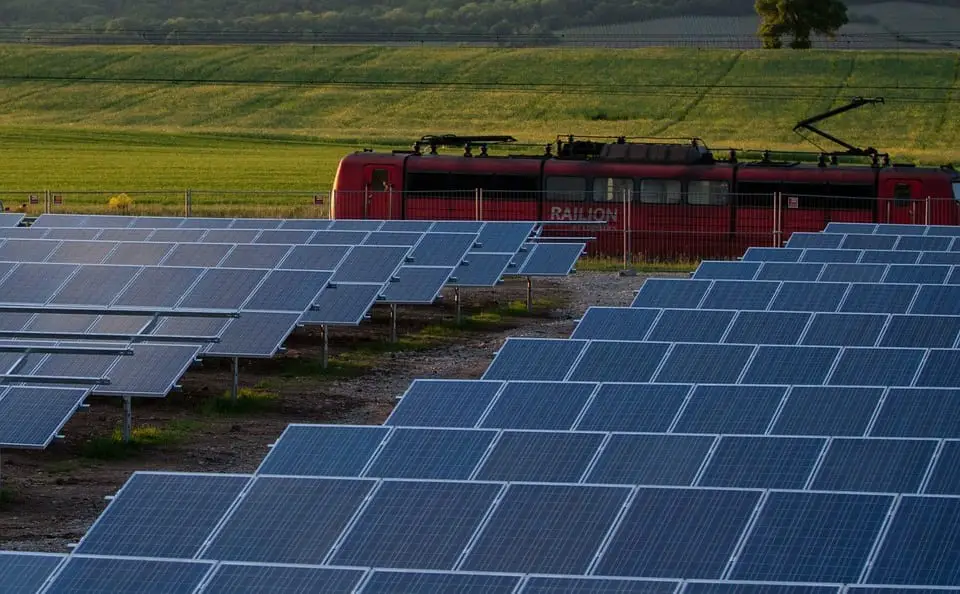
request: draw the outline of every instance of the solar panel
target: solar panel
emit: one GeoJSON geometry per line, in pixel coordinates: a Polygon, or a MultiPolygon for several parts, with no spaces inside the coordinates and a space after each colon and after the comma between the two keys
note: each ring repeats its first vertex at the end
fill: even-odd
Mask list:
{"type": "Polygon", "coordinates": [[[76,270],[76,266],[65,264],[49,264],[29,263],[20,265],[14,270],[8,274],[0,284],[0,302],[22,304],[44,304],[54,295],[57,290],[76,270]]]}
{"type": "Polygon", "coordinates": [[[223,229],[228,228],[232,224],[234,219],[226,218],[200,217],[194,218],[185,218],[178,228],[223,229]]]}
{"type": "Polygon", "coordinates": [[[207,231],[202,229],[158,229],[150,237],[150,242],[202,242],[204,235],[207,231]]]}
{"type": "Polygon", "coordinates": [[[267,270],[239,269],[219,269],[213,268],[206,271],[200,279],[190,290],[179,303],[180,308],[237,309],[244,303],[263,280],[267,274],[267,270]]]}
{"type": "Polygon", "coordinates": [[[452,569],[501,489],[500,484],[477,482],[449,482],[397,481],[390,479],[383,482],[330,559],[333,564],[343,565],[393,568],[452,569]]]}
{"type": "Polygon", "coordinates": [[[327,284],[332,274],[328,272],[301,270],[274,270],[269,273],[264,281],[243,304],[244,309],[257,310],[304,312],[315,302],[317,297],[327,284]]]}
{"type": "Polygon", "coordinates": [[[733,579],[803,582],[857,582],[893,501],[892,496],[810,492],[771,492],[759,514],[755,524],[730,574],[733,579]]]}
{"type": "Polygon", "coordinates": [[[453,269],[448,267],[401,266],[396,273],[396,281],[388,283],[383,294],[386,302],[401,304],[429,304],[435,301],[453,273],[453,269]]]}
{"type": "Polygon", "coordinates": [[[333,476],[358,477],[387,436],[389,429],[385,427],[370,426],[316,425],[291,424],[285,430],[257,470],[258,474],[301,476],[333,476]]]}
{"type": "Polygon", "coordinates": [[[721,582],[691,582],[687,583],[684,594],[838,594],[841,590],[837,585],[805,585],[778,583],[721,582]]]}
{"type": "MultiPolygon", "coordinates": [[[[716,280],[700,306],[705,309],[744,309],[761,310],[766,309],[770,301],[774,296],[782,283],[767,281],[732,281],[716,280]]],[[[664,305],[665,308],[672,305],[664,305]]]]}
{"type": "Polygon", "coordinates": [[[935,440],[851,439],[836,438],[832,441],[810,487],[817,490],[838,491],[903,493],[918,492],[937,445],[935,440]]]}
{"type": "Polygon", "coordinates": [[[58,305],[77,305],[106,306],[111,304],[117,296],[134,278],[140,271],[140,267],[130,266],[89,265],[81,267],[57,292],[49,302],[58,305]]]}
{"type": "MultiPolygon", "coordinates": [[[[167,344],[136,344],[131,347],[134,352],[133,356],[120,357],[107,373],[111,384],[95,387],[94,393],[100,395],[133,396],[138,397],[165,397],[195,360],[199,352],[199,347],[191,345],[167,344]]],[[[89,356],[84,356],[83,360],[78,362],[81,366],[88,363],[89,356]]],[[[50,375],[87,375],[82,372],[78,374],[68,374],[50,373],[50,375]]],[[[45,366],[40,366],[38,373],[44,372],[45,366]]]]}
{"type": "Polygon", "coordinates": [[[562,430],[572,427],[595,388],[595,384],[564,382],[535,382],[520,381],[508,383],[498,397],[490,410],[481,421],[480,426],[488,428],[562,430]]]}
{"type": "Polygon", "coordinates": [[[517,274],[524,276],[565,276],[569,274],[586,248],[586,243],[538,243],[527,257],[517,274]]]}
{"type": "Polygon", "coordinates": [[[255,229],[220,229],[214,228],[208,230],[202,234],[202,239],[195,240],[204,243],[221,243],[225,244],[234,243],[252,243],[262,231],[255,229]]]}
{"type": "Polygon", "coordinates": [[[696,308],[712,285],[712,281],[702,280],[647,278],[641,286],[631,307],[651,307],[696,308]]]}
{"type": "Polygon", "coordinates": [[[664,432],[668,430],[690,391],[692,386],[680,384],[644,384],[604,383],[599,389],[576,426],[577,431],[664,432]]]}
{"type": "Polygon", "coordinates": [[[839,247],[843,249],[861,249],[886,250],[893,249],[899,238],[897,235],[889,235],[873,234],[867,235],[851,234],[847,234],[841,243],[839,247]]]}
{"type": "Polygon", "coordinates": [[[811,316],[809,312],[777,312],[755,311],[740,311],[723,341],[727,343],[752,344],[779,344],[790,345],[797,344],[811,316]]]}
{"type": "Polygon", "coordinates": [[[696,387],[688,403],[680,415],[673,430],[677,433],[720,434],[763,434],[773,418],[783,398],[786,387],[779,386],[704,385],[696,387]]]}
{"type": "Polygon", "coordinates": [[[691,277],[695,279],[715,279],[738,280],[752,280],[760,268],[761,264],[757,262],[741,261],[717,261],[703,260],[691,277]]]}
{"type": "Polygon", "coordinates": [[[370,233],[360,245],[381,246],[404,246],[411,247],[417,244],[423,236],[423,233],[419,232],[391,231],[393,232],[376,231],[370,233]]]}
{"type": "Polygon", "coordinates": [[[451,279],[450,284],[465,287],[486,287],[495,286],[506,273],[513,259],[513,254],[498,254],[476,253],[471,252],[465,256],[462,263],[457,266],[453,274],[455,281],[451,279]]]}
{"type": "Polygon", "coordinates": [[[852,284],[845,299],[839,310],[843,312],[862,313],[906,313],[919,287],[912,285],[882,284],[852,284]]]}
{"type": "Polygon", "coordinates": [[[515,254],[531,234],[534,228],[534,222],[487,222],[479,232],[478,241],[481,245],[476,251],[488,253],[506,253],[515,254]]]}
{"type": "Polygon", "coordinates": [[[579,574],[585,573],[612,524],[626,501],[630,491],[628,487],[607,487],[513,483],[506,491],[481,534],[463,562],[463,570],[579,574]]]}
{"type": "Polygon", "coordinates": [[[955,238],[947,236],[920,236],[902,235],[899,240],[896,246],[897,250],[927,251],[931,252],[944,251],[949,251],[955,238]]]}
{"type": "Polygon", "coordinates": [[[827,283],[783,282],[779,291],[768,308],[777,311],[794,311],[827,312],[836,311],[849,287],[846,283],[827,283]]]}
{"type": "Polygon", "coordinates": [[[862,263],[888,264],[915,264],[921,256],[920,252],[911,251],[889,250],[864,250],[859,262],[862,263]]]}
{"type": "Polygon", "coordinates": [[[403,246],[398,247],[378,246],[357,246],[351,250],[333,276],[332,282],[371,283],[383,283],[388,281],[402,263],[410,248],[403,246]]]}
{"type": "Polygon", "coordinates": [[[777,489],[802,489],[815,466],[826,443],[826,439],[787,437],[722,436],[712,454],[697,484],[701,486],[714,487],[777,489]]]}
{"type": "Polygon", "coordinates": [[[925,227],[926,231],[926,235],[931,236],[943,235],[948,236],[955,236],[960,235],[960,227],[953,225],[931,225],[925,227]]]}
{"type": "Polygon", "coordinates": [[[596,577],[550,576],[532,576],[521,591],[525,594],[545,594],[552,593],[575,594],[669,594],[676,591],[678,582],[663,580],[624,579],[596,577]]]}
{"type": "Polygon", "coordinates": [[[292,248],[287,245],[255,244],[241,244],[235,246],[228,256],[220,263],[220,267],[231,268],[276,268],[292,248]]]}
{"type": "Polygon", "coordinates": [[[117,558],[73,555],[44,592],[57,593],[93,594],[100,592],[109,592],[119,594],[161,594],[193,592],[214,567],[214,563],[189,560],[168,560],[117,558]]]}
{"type": "Polygon", "coordinates": [[[822,282],[881,282],[887,269],[887,265],[881,264],[829,263],[824,265],[823,271],[818,280],[822,282]]]}
{"type": "Polygon", "coordinates": [[[512,576],[503,574],[458,572],[454,573],[414,571],[397,571],[375,570],[361,591],[365,594],[392,594],[398,592],[409,594],[432,594],[438,592],[454,592],[466,594],[479,594],[483,593],[496,594],[509,594],[515,591],[516,586],[520,580],[520,576],[512,576]]]}
{"type": "Polygon", "coordinates": [[[313,230],[294,230],[288,229],[280,230],[268,229],[263,231],[259,234],[254,242],[258,244],[299,244],[306,243],[313,234],[313,230]]]}
{"type": "Polygon", "coordinates": [[[834,233],[826,233],[794,232],[786,243],[786,247],[791,248],[839,248],[844,238],[844,234],[834,233]]]}
{"type": "Polygon", "coordinates": [[[695,489],[640,488],[597,566],[597,574],[655,577],[720,578],[723,571],[760,497],[760,491],[695,489]]]}
{"type": "MultiPolygon", "coordinates": [[[[253,312],[245,311],[239,319],[232,319],[220,336],[220,342],[211,344],[204,352],[212,356],[261,358],[274,356],[294,329],[302,314],[296,313],[266,312],[253,312]]],[[[190,335],[190,332],[176,335],[190,335]]],[[[180,318],[186,320],[191,318],[180,318]]]]}
{"type": "Polygon", "coordinates": [[[899,224],[883,223],[877,225],[875,233],[891,234],[892,235],[923,235],[926,227],[922,225],[912,224],[899,224]]]}
{"type": "Polygon", "coordinates": [[[201,558],[224,560],[274,563],[321,564],[341,534],[375,485],[374,481],[359,479],[340,479],[262,476],[257,478],[217,532],[209,546],[201,553],[201,558]]]}
{"type": "Polygon", "coordinates": [[[873,346],[877,341],[886,324],[887,316],[878,314],[843,314],[817,313],[803,336],[802,345],[852,346],[873,346]]]}
{"type": "Polygon", "coordinates": [[[923,438],[960,438],[960,390],[952,389],[920,388],[891,388],[886,396],[870,432],[871,436],[923,438]]]}
{"type": "Polygon", "coordinates": [[[586,481],[599,484],[660,485],[691,486],[716,439],[711,435],[673,435],[614,434],[601,452],[586,481]]]}
{"type": "Polygon", "coordinates": [[[804,254],[801,257],[801,262],[816,262],[823,263],[840,262],[853,263],[858,262],[862,254],[862,250],[848,249],[844,250],[836,249],[824,249],[810,248],[804,250],[804,254]]]}
{"type": "Polygon", "coordinates": [[[875,232],[878,225],[871,223],[830,222],[826,226],[824,230],[825,233],[844,233],[871,234],[875,232]]]}
{"type": "Polygon", "coordinates": [[[846,348],[841,355],[829,380],[831,385],[848,385],[859,386],[868,385],[891,386],[911,386],[917,369],[924,357],[924,351],[920,349],[866,348],[846,348]]]}
{"type": "Polygon", "coordinates": [[[736,312],[725,310],[673,310],[667,309],[661,314],[649,335],[647,340],[670,342],[720,342],[736,312]]]}
{"type": "Polygon", "coordinates": [[[0,213],[0,227],[15,227],[20,224],[20,223],[24,217],[24,215],[20,213],[0,213]]]}
{"type": "Polygon", "coordinates": [[[777,262],[798,262],[803,252],[803,248],[781,248],[759,247],[749,247],[744,254],[742,261],[777,262]]]}
{"type": "Polygon", "coordinates": [[[960,553],[956,546],[960,521],[960,497],[921,497],[904,495],[898,507],[867,578],[870,582],[894,584],[920,584],[940,586],[954,586],[960,583],[960,553]]]}
{"type": "Polygon", "coordinates": [[[101,241],[145,242],[153,232],[153,229],[141,229],[128,228],[124,229],[106,229],[100,230],[92,229],[89,231],[94,231],[94,237],[101,241]]]}
{"type": "Polygon", "coordinates": [[[865,434],[884,390],[883,388],[848,387],[825,387],[795,386],[790,392],[771,429],[771,434],[790,435],[859,436],[865,434]]]}
{"type": "Polygon", "coordinates": [[[305,245],[301,246],[295,246],[278,267],[286,269],[319,270],[333,271],[337,268],[351,249],[351,246],[343,245],[305,245]]]}
{"type": "Polygon", "coordinates": [[[419,266],[433,266],[456,267],[464,258],[476,240],[476,233],[443,233],[431,232],[425,234],[423,238],[411,252],[412,263],[419,266]]]}
{"type": "Polygon", "coordinates": [[[315,233],[311,238],[309,243],[315,245],[352,245],[350,246],[360,245],[369,233],[367,231],[353,230],[323,230],[315,233]]]}
{"type": "Polygon", "coordinates": [[[42,262],[46,260],[61,243],[58,241],[50,241],[34,239],[8,239],[0,244],[0,260],[15,262],[42,262]]]}
{"type": "Polygon", "coordinates": [[[885,277],[883,282],[890,283],[915,284],[940,284],[945,282],[951,270],[950,266],[943,265],[939,266],[931,265],[890,265],[889,269],[885,277]]]}
{"type": "Polygon", "coordinates": [[[765,262],[757,274],[756,280],[779,281],[816,281],[819,277],[825,265],[820,263],[782,262],[765,262]]]}
{"type": "Polygon", "coordinates": [[[151,265],[158,265],[173,248],[175,244],[169,243],[125,242],[118,245],[116,250],[107,257],[105,261],[106,264],[121,264],[142,266],[151,265]]]}
{"type": "Polygon", "coordinates": [[[488,381],[440,380],[415,379],[384,424],[389,425],[452,427],[475,427],[486,409],[503,386],[502,382],[488,381]]]}
{"type": "Polygon", "coordinates": [[[669,347],[668,343],[601,341],[591,341],[579,362],[576,363],[569,377],[570,381],[601,382],[606,381],[641,382],[650,381],[669,347]]]}
{"type": "Polygon", "coordinates": [[[314,304],[314,310],[306,312],[301,318],[301,322],[307,324],[358,325],[381,294],[383,284],[360,284],[341,283],[329,285],[321,291],[314,304]]]}
{"type": "Polygon", "coordinates": [[[603,307],[591,306],[587,310],[571,335],[573,339],[616,340],[642,341],[653,322],[660,313],[659,309],[603,307]]]}
{"type": "Polygon", "coordinates": [[[130,227],[137,228],[146,228],[150,229],[159,228],[172,228],[179,227],[184,221],[186,217],[171,217],[149,216],[141,216],[135,218],[130,227]]]}
{"type": "Polygon", "coordinates": [[[74,552],[92,554],[179,558],[191,558],[197,553],[208,536],[249,481],[250,476],[240,475],[153,473],[135,472],[82,539],[74,552]]]}
{"type": "MultiPolygon", "coordinates": [[[[38,592],[43,583],[54,571],[63,560],[65,556],[55,554],[0,551],[0,573],[3,577],[4,588],[9,588],[10,592],[38,592]]],[[[2,223],[2,215],[0,215],[0,223],[2,223]]]]}
{"type": "Polygon", "coordinates": [[[945,441],[934,465],[924,492],[931,494],[939,494],[960,495],[960,473],[958,469],[960,465],[960,441],[945,441]]]}
{"type": "Polygon", "coordinates": [[[929,265],[956,265],[960,264],[960,252],[952,251],[950,252],[923,252],[920,256],[919,261],[915,263],[929,265]]]}
{"type": "Polygon", "coordinates": [[[335,230],[352,230],[375,231],[381,227],[384,221],[356,219],[338,219],[331,222],[330,229],[335,230]]]}
{"type": "Polygon", "coordinates": [[[956,344],[956,340],[960,332],[960,316],[931,316],[909,315],[893,315],[881,339],[879,346],[890,347],[941,348],[951,348],[956,344]]]}
{"type": "Polygon", "coordinates": [[[430,230],[434,225],[433,221],[417,220],[385,220],[379,228],[379,232],[411,232],[424,233],[430,230]]]}
{"type": "Polygon", "coordinates": [[[936,349],[931,350],[923,363],[914,385],[926,387],[951,387],[960,386],[960,370],[957,366],[960,361],[960,350],[950,349],[936,349]]]}
{"type": "Polygon", "coordinates": [[[493,380],[504,380],[559,381],[563,380],[586,346],[586,341],[550,339],[524,339],[509,336],[483,375],[482,379],[493,380]]]}
{"type": "Polygon", "coordinates": [[[98,316],[90,314],[45,314],[42,313],[34,315],[30,322],[20,327],[24,330],[35,332],[85,332],[95,321],[98,316]]]}
{"type": "Polygon", "coordinates": [[[86,388],[81,389],[16,386],[4,390],[0,389],[0,447],[9,448],[46,448],[78,408],[89,392],[86,388]]]}
{"type": "Polygon", "coordinates": [[[497,435],[496,431],[486,430],[424,428],[397,428],[364,475],[373,477],[465,480],[471,478],[474,470],[497,435]]]}
{"type": "Polygon", "coordinates": [[[909,313],[920,314],[947,315],[960,315],[960,285],[939,286],[935,285],[921,285],[909,313]]]}
{"type": "Polygon", "coordinates": [[[6,227],[0,226],[0,239],[5,238],[14,238],[35,239],[46,238],[53,229],[39,229],[34,226],[28,227],[6,227]]]}
{"type": "Polygon", "coordinates": [[[46,260],[47,262],[58,263],[93,264],[103,262],[118,245],[113,242],[83,241],[63,241],[50,255],[46,260]]]}
{"type": "MultiPolygon", "coordinates": [[[[328,229],[332,222],[332,220],[326,219],[284,219],[279,227],[282,229],[298,229],[321,230],[328,229]]],[[[396,221],[400,223],[404,221],[396,221]]]]}
{"type": "Polygon", "coordinates": [[[520,481],[571,483],[579,482],[604,439],[604,434],[579,432],[504,431],[475,476],[480,480],[503,481],[511,482],[520,481]]]}
{"type": "Polygon", "coordinates": [[[166,266],[197,267],[216,267],[227,255],[234,246],[231,244],[185,244],[177,245],[164,260],[162,264],[166,266]]]}
{"type": "Polygon", "coordinates": [[[781,384],[785,385],[800,384],[823,384],[839,351],[837,347],[826,347],[770,345],[759,347],[741,381],[747,384],[781,384]]]}
{"type": "MultiPolygon", "coordinates": [[[[160,318],[160,322],[152,326],[146,334],[162,336],[191,337],[218,336],[222,337],[224,330],[238,320],[233,319],[213,318],[179,317],[160,318]]],[[[249,312],[244,312],[243,320],[249,319],[249,312]]]]}
{"type": "Polygon", "coordinates": [[[281,223],[280,219],[246,218],[238,218],[233,220],[230,226],[231,229],[275,229],[279,227],[281,223]]]}
{"type": "Polygon", "coordinates": [[[47,213],[40,215],[32,225],[34,227],[75,227],[82,226],[83,222],[89,215],[67,214],[57,214],[47,213]]]}
{"type": "Polygon", "coordinates": [[[155,308],[172,308],[177,304],[196,282],[205,270],[201,268],[145,267],[127,288],[123,290],[113,304],[113,306],[155,308]]]}
{"type": "Polygon", "coordinates": [[[88,332],[99,333],[136,334],[141,333],[148,323],[152,321],[152,317],[146,316],[104,315],[103,315],[87,329],[88,332]]]}
{"type": "MultiPolygon", "coordinates": [[[[43,238],[51,240],[92,240],[108,231],[107,229],[91,228],[51,228],[42,233],[43,238]]],[[[41,234],[40,231],[35,231],[28,236],[22,235],[21,237],[38,239],[41,234]]],[[[123,229],[117,229],[122,233],[123,229]]]]}
{"type": "Polygon", "coordinates": [[[754,350],[754,346],[742,345],[684,343],[675,345],[666,358],[655,378],[658,383],[736,383],[744,366],[754,350]]]}

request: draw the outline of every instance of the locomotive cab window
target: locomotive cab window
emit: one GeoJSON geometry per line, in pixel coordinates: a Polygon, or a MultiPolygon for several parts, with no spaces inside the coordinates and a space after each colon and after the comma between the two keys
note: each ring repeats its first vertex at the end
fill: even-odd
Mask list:
{"type": "Polygon", "coordinates": [[[388,190],[389,184],[389,172],[385,169],[374,169],[372,172],[369,188],[372,191],[384,191],[388,190]]]}
{"type": "Polygon", "coordinates": [[[909,184],[901,183],[897,183],[894,188],[893,196],[895,206],[900,207],[904,207],[909,206],[912,196],[911,186],[909,184]]]}
{"type": "Polygon", "coordinates": [[[729,200],[729,184],[725,181],[715,181],[697,180],[689,182],[688,187],[687,202],[692,205],[726,205],[729,200]]]}
{"type": "Polygon", "coordinates": [[[680,181],[674,180],[641,180],[640,199],[642,203],[651,204],[679,204],[682,199],[682,185],[680,181]]]}
{"type": "Polygon", "coordinates": [[[546,199],[550,200],[567,201],[584,201],[587,193],[587,182],[586,178],[578,177],[552,176],[546,178],[545,188],[546,192],[546,199]]]}
{"type": "Polygon", "coordinates": [[[632,179],[626,178],[595,178],[593,186],[593,200],[597,202],[622,202],[625,200],[632,200],[632,196],[634,189],[634,183],[632,179]]]}

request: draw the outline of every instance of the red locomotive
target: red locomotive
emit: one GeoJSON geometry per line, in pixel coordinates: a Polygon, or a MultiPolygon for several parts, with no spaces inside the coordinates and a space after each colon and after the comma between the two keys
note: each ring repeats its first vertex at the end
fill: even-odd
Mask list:
{"type": "Polygon", "coordinates": [[[846,151],[810,153],[726,150],[720,157],[700,140],[637,140],[620,137],[611,142],[571,137],[560,139],[537,154],[490,155],[489,148],[516,141],[510,136],[425,136],[410,149],[385,153],[366,150],[343,157],[336,173],[331,211],[333,218],[534,220],[570,223],[576,227],[547,226],[549,233],[569,236],[574,229],[585,234],[576,221],[605,221],[608,225],[591,225],[591,251],[608,254],[637,253],[656,258],[732,257],[752,245],[775,245],[797,231],[819,231],[830,221],[960,224],[960,175],[952,166],[924,167],[890,162],[889,157],[873,148],[860,149],[815,128],[812,123],[881,99],[855,98],[851,103],[798,123],[794,130],[807,129],[843,146],[846,151]],[[464,151],[459,154],[440,154],[437,148],[455,146],[464,151]]]}

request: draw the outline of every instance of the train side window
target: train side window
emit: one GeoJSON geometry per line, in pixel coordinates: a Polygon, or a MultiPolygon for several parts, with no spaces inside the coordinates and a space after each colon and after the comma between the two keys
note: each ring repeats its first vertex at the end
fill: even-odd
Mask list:
{"type": "Polygon", "coordinates": [[[385,169],[374,169],[371,176],[370,187],[370,191],[387,191],[389,184],[389,172],[385,169]]]}
{"type": "Polygon", "coordinates": [[[546,177],[545,189],[546,193],[546,199],[550,200],[571,201],[585,201],[587,192],[587,182],[586,178],[578,177],[556,176],[546,177]]]}
{"type": "Polygon", "coordinates": [[[634,188],[634,183],[632,179],[626,178],[595,178],[593,186],[593,200],[599,202],[622,202],[626,199],[631,201],[634,188]]]}
{"type": "Polygon", "coordinates": [[[642,203],[651,204],[679,204],[682,199],[682,185],[680,181],[676,180],[641,180],[640,199],[642,203]]]}
{"type": "Polygon", "coordinates": [[[687,202],[692,205],[726,205],[729,200],[729,184],[725,181],[718,181],[696,180],[688,183],[687,202]]]}
{"type": "Polygon", "coordinates": [[[900,207],[904,207],[909,206],[912,196],[912,190],[910,185],[905,183],[897,183],[894,188],[893,197],[895,206],[900,207]]]}

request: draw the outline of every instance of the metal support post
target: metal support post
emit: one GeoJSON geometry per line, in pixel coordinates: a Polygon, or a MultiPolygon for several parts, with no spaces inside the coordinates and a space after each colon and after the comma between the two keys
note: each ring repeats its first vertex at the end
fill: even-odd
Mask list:
{"type": "Polygon", "coordinates": [[[390,306],[391,332],[391,343],[398,343],[397,330],[397,304],[392,303],[390,306]]]}
{"type": "Polygon", "coordinates": [[[454,287],[455,303],[455,323],[460,326],[462,317],[461,310],[461,300],[460,289],[459,285],[454,287]]]}
{"type": "Polygon", "coordinates": [[[234,357],[232,363],[233,372],[232,385],[231,395],[232,401],[235,405],[238,401],[239,391],[239,361],[238,357],[234,357]]]}
{"type": "Polygon", "coordinates": [[[122,434],[124,443],[130,443],[132,434],[132,397],[124,395],[123,398],[124,413],[122,434]]]}
{"type": "Polygon", "coordinates": [[[526,278],[526,309],[528,313],[532,312],[532,279],[529,275],[526,278]]]}
{"type": "Polygon", "coordinates": [[[321,325],[322,341],[322,365],[323,369],[328,369],[328,335],[329,329],[328,325],[321,325]]]}
{"type": "Polygon", "coordinates": [[[188,189],[185,192],[185,202],[184,207],[185,217],[192,217],[192,190],[188,189]]]}

